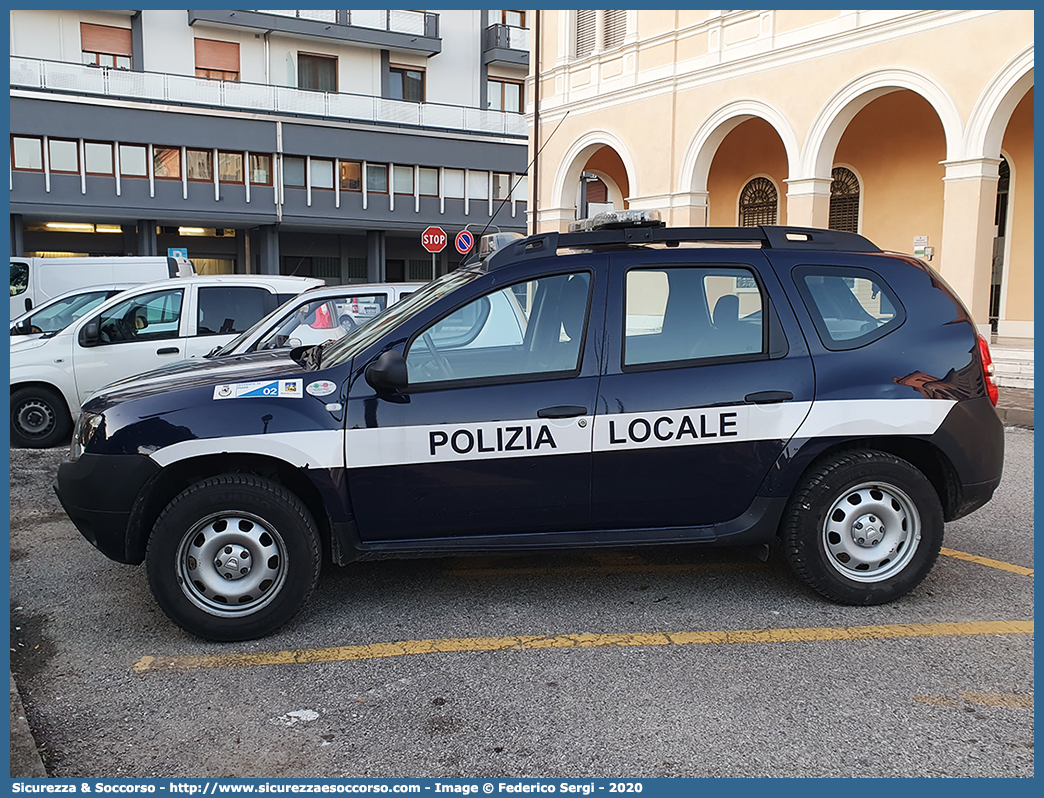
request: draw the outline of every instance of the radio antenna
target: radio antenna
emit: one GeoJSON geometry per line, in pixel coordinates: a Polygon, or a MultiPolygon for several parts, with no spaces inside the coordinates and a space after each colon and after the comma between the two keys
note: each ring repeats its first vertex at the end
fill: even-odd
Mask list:
{"type": "MultiPolygon", "coordinates": [[[[537,151],[532,159],[527,166],[525,174],[519,176],[509,191],[506,197],[500,200],[498,205],[486,225],[475,238],[471,249],[468,253],[469,256],[477,252],[479,243],[482,237],[492,224],[497,215],[512,195],[514,190],[521,181],[522,178],[527,176],[530,169],[543,150],[557,132],[557,131],[568,116],[570,112],[568,109],[547,139],[537,151]]],[[[460,265],[464,265],[470,259],[466,256],[460,265]]]]}

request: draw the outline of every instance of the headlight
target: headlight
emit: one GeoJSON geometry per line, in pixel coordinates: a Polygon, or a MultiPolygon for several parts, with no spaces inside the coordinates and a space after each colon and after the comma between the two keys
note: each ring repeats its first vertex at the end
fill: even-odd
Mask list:
{"type": "Polygon", "coordinates": [[[70,450],[70,461],[76,461],[87,447],[98,429],[104,421],[104,415],[87,411],[83,411],[80,415],[73,434],[70,450]]]}

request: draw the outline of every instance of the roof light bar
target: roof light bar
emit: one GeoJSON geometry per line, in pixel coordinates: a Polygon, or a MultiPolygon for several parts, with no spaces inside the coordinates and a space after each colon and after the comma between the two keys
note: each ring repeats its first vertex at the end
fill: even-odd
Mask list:
{"type": "Polygon", "coordinates": [[[600,213],[592,217],[574,222],[569,225],[569,232],[571,233],[618,229],[634,227],[665,227],[659,210],[617,210],[600,213]]]}

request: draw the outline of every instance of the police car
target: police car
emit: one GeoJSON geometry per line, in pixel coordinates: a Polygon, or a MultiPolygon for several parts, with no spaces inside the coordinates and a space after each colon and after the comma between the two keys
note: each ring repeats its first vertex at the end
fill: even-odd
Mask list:
{"type": "Polygon", "coordinates": [[[828,599],[845,604],[881,604],[905,595],[925,578],[940,551],[944,524],[988,502],[1002,477],[1003,438],[988,348],[959,299],[928,265],[910,256],[885,253],[860,235],[791,227],[667,229],[653,217],[623,211],[564,234],[544,233],[512,241],[436,280],[338,341],[234,366],[217,362],[176,374],[161,386],[129,383],[108,388],[85,405],[56,485],[60,501],[82,534],[110,559],[145,566],[154,598],[173,621],[205,639],[238,640],[266,635],[293,617],[314,590],[323,559],[342,564],[369,558],[536,549],[686,543],[762,545],[778,541],[797,576],[828,599]],[[525,319],[517,337],[480,339],[493,314],[511,312],[525,319]]]}

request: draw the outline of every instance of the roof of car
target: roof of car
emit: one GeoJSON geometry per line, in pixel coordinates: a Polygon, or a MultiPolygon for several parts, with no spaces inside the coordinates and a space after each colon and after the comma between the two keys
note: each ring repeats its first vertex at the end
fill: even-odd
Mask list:
{"type": "Polygon", "coordinates": [[[514,263],[556,255],[560,249],[597,249],[601,251],[623,250],[640,245],[662,245],[669,248],[691,243],[725,246],[757,246],[763,249],[879,253],[881,249],[861,235],[848,232],[815,228],[771,226],[745,227],[666,227],[661,224],[623,223],[608,228],[569,233],[549,232],[521,238],[494,251],[481,264],[488,270],[497,269],[514,263]]]}

